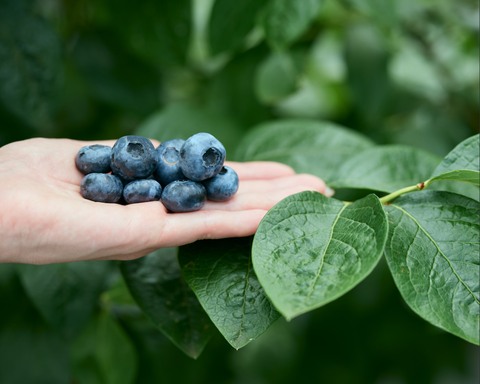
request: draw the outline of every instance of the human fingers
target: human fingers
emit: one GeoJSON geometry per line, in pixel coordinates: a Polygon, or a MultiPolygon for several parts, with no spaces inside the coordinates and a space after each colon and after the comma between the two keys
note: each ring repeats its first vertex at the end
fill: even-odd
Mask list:
{"type": "Polygon", "coordinates": [[[238,211],[256,209],[270,210],[269,209],[288,196],[305,191],[312,191],[313,189],[308,186],[299,185],[291,187],[267,192],[259,193],[258,192],[241,194],[236,195],[228,201],[222,202],[207,201],[203,209],[213,210],[238,211]]]}
{"type": "Polygon", "coordinates": [[[228,161],[224,164],[235,170],[240,180],[266,180],[295,175],[295,171],[287,165],[275,162],[263,161],[247,162],[243,163],[239,162],[230,162],[228,161]]]}
{"type": "Polygon", "coordinates": [[[161,238],[156,245],[159,247],[167,247],[187,244],[197,240],[208,239],[217,239],[235,237],[244,237],[254,234],[261,220],[267,211],[262,209],[254,209],[246,211],[228,211],[203,209],[195,212],[168,214],[161,238]]]}
{"type": "MultiPolygon", "coordinates": [[[[100,253],[91,258],[97,260],[131,260],[148,254],[159,248],[179,246],[203,239],[214,239],[249,236],[254,234],[261,220],[267,211],[261,209],[242,211],[201,210],[194,212],[168,214],[164,216],[158,214],[152,214],[142,207],[139,210],[135,209],[136,213],[133,217],[125,218],[124,222],[128,226],[122,236],[117,238],[118,244],[113,244],[108,247],[107,252],[100,253]]],[[[154,211],[160,209],[152,203],[148,203],[154,211]]]]}
{"type": "Polygon", "coordinates": [[[237,194],[245,193],[266,192],[287,188],[297,185],[309,186],[311,189],[328,195],[330,191],[326,191],[326,186],[323,180],[313,175],[305,174],[299,174],[297,175],[281,177],[275,179],[263,180],[244,180],[239,183],[239,189],[237,194]]]}
{"type": "Polygon", "coordinates": [[[205,238],[218,238],[247,236],[254,233],[263,215],[278,202],[287,196],[306,190],[323,191],[325,184],[318,178],[308,175],[297,175],[285,181],[277,183],[277,187],[267,192],[261,190],[266,184],[259,182],[255,192],[245,193],[239,193],[227,202],[216,202],[208,201],[202,210],[196,212],[167,214],[163,205],[158,202],[131,205],[124,207],[128,212],[128,217],[120,221],[128,224],[128,234],[131,239],[135,239],[136,247],[122,247],[126,253],[122,255],[117,254],[109,257],[123,260],[141,256],[156,248],[181,245],[205,238]],[[289,182],[297,181],[297,185],[289,186],[289,182]]]}

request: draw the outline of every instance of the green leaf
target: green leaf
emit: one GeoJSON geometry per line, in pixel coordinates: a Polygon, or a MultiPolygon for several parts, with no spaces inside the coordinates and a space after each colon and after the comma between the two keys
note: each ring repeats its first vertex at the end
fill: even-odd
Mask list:
{"type": "Polygon", "coordinates": [[[418,184],[426,181],[440,161],[439,157],[417,148],[399,145],[386,145],[370,148],[348,159],[337,169],[333,180],[328,184],[333,188],[344,188],[367,189],[390,193],[402,188],[418,184]]]}
{"type": "Polygon", "coordinates": [[[259,280],[275,306],[288,320],[328,303],[341,296],[361,282],[374,268],[382,255],[387,234],[387,223],[385,214],[379,199],[372,194],[352,204],[346,204],[315,192],[303,192],[286,198],[269,211],[260,224],[255,236],[252,249],[253,264],[259,280]]]}
{"type": "Polygon", "coordinates": [[[253,28],[255,24],[255,20],[258,12],[267,2],[266,0],[217,0],[214,4],[210,18],[209,29],[209,37],[211,53],[214,54],[229,50],[233,50],[240,46],[242,42],[247,35],[253,28]]]}
{"type": "Polygon", "coordinates": [[[99,295],[105,287],[108,272],[111,264],[105,261],[79,261],[81,262],[63,263],[37,266],[33,265],[19,265],[19,271],[22,283],[28,295],[43,316],[51,325],[59,330],[62,335],[68,339],[77,334],[88,322],[94,308],[97,304],[99,295]]]}
{"type": "Polygon", "coordinates": [[[476,135],[465,140],[451,151],[434,171],[433,176],[430,180],[432,182],[440,180],[451,180],[462,181],[474,184],[478,186],[480,184],[479,175],[479,139],[480,135],[476,135]]]}
{"type": "Polygon", "coordinates": [[[454,171],[443,173],[430,179],[431,182],[442,180],[447,180],[467,182],[476,185],[480,185],[479,175],[479,171],[465,170],[458,170],[454,171]]]}
{"type": "Polygon", "coordinates": [[[20,0],[3,0],[0,5],[0,106],[31,127],[40,128],[50,124],[54,101],[61,71],[61,57],[59,40],[51,27],[31,10],[28,2],[20,0]]]}
{"type": "Polygon", "coordinates": [[[121,263],[121,270],[128,286],[135,300],[150,319],[173,343],[189,356],[195,359],[200,355],[211,336],[211,323],[183,277],[177,259],[177,248],[164,248],[138,259],[121,263]]]}
{"type": "Polygon", "coordinates": [[[316,175],[328,182],[334,178],[340,165],[359,152],[371,147],[373,143],[366,137],[346,128],[330,123],[311,120],[292,119],[261,124],[246,135],[239,145],[236,155],[237,161],[276,161],[292,166],[298,173],[308,173],[316,175]]]}
{"type": "Polygon", "coordinates": [[[260,101],[266,104],[274,103],[279,101],[295,91],[299,74],[291,55],[284,52],[274,52],[259,65],[255,78],[255,87],[257,95],[260,101]]]}
{"type": "Polygon", "coordinates": [[[147,118],[136,130],[135,134],[157,140],[161,142],[173,139],[187,139],[191,136],[199,132],[207,132],[213,135],[221,141],[227,149],[227,157],[230,157],[231,152],[236,148],[241,136],[241,131],[237,123],[227,117],[201,108],[183,104],[172,104],[165,108],[156,112],[147,118]]]}
{"type": "Polygon", "coordinates": [[[72,344],[70,352],[70,357],[75,379],[80,384],[133,384],[137,367],[137,359],[134,347],[124,331],[108,313],[103,312],[97,317],[93,318],[81,334],[76,338],[72,344]]]}
{"type": "Polygon", "coordinates": [[[440,191],[422,191],[405,196],[385,207],[389,223],[389,233],[385,252],[388,264],[397,286],[406,302],[417,314],[431,323],[472,343],[479,344],[479,216],[479,207],[478,202],[456,194],[440,191]]]}
{"type": "Polygon", "coordinates": [[[280,315],[271,304],[264,292],[256,276],[251,263],[251,238],[243,238],[207,241],[200,241],[180,248],[179,261],[186,280],[197,296],[201,304],[213,322],[225,338],[234,348],[239,349],[262,334],[280,315]]]}
{"type": "Polygon", "coordinates": [[[270,0],[267,6],[263,9],[259,18],[259,25],[263,28],[267,41],[274,47],[278,49],[284,49],[302,35],[319,14],[323,0],[270,0]]]}

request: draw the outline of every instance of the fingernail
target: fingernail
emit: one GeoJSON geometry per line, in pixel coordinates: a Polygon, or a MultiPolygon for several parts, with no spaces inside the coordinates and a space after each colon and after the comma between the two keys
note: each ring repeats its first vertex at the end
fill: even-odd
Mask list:
{"type": "Polygon", "coordinates": [[[324,192],[325,196],[330,197],[334,195],[335,193],[336,192],[332,189],[328,187],[326,187],[324,192]]]}

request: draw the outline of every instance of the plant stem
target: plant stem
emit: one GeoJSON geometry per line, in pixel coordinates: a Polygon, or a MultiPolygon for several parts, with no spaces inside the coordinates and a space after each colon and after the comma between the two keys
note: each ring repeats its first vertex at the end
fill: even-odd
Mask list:
{"type": "Polygon", "coordinates": [[[417,184],[417,185],[404,188],[385,196],[379,199],[383,206],[384,205],[390,202],[400,196],[406,193],[418,191],[423,189],[430,184],[428,179],[428,181],[426,182],[417,184]]]}

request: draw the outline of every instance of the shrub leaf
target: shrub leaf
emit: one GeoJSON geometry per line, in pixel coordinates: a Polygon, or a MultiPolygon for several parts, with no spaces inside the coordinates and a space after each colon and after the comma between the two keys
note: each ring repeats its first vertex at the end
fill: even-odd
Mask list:
{"type": "Polygon", "coordinates": [[[215,325],[230,344],[237,349],[241,348],[260,335],[274,322],[281,316],[274,308],[265,294],[255,274],[251,261],[251,238],[208,241],[201,241],[186,246],[180,247],[179,260],[185,278],[215,325]]]}
{"type": "Polygon", "coordinates": [[[441,191],[422,191],[404,196],[385,207],[389,223],[389,233],[385,252],[388,264],[397,286],[408,305],[419,315],[431,323],[443,329],[475,344],[479,344],[479,209],[478,202],[463,196],[441,191]]]}
{"type": "Polygon", "coordinates": [[[254,267],[258,277],[268,296],[279,311],[288,319],[312,310],[336,299],[354,287],[372,271],[382,255],[387,233],[387,223],[385,214],[379,199],[372,194],[352,204],[346,204],[315,192],[303,192],[286,198],[269,211],[262,221],[255,236],[252,250],[254,267]]]}

